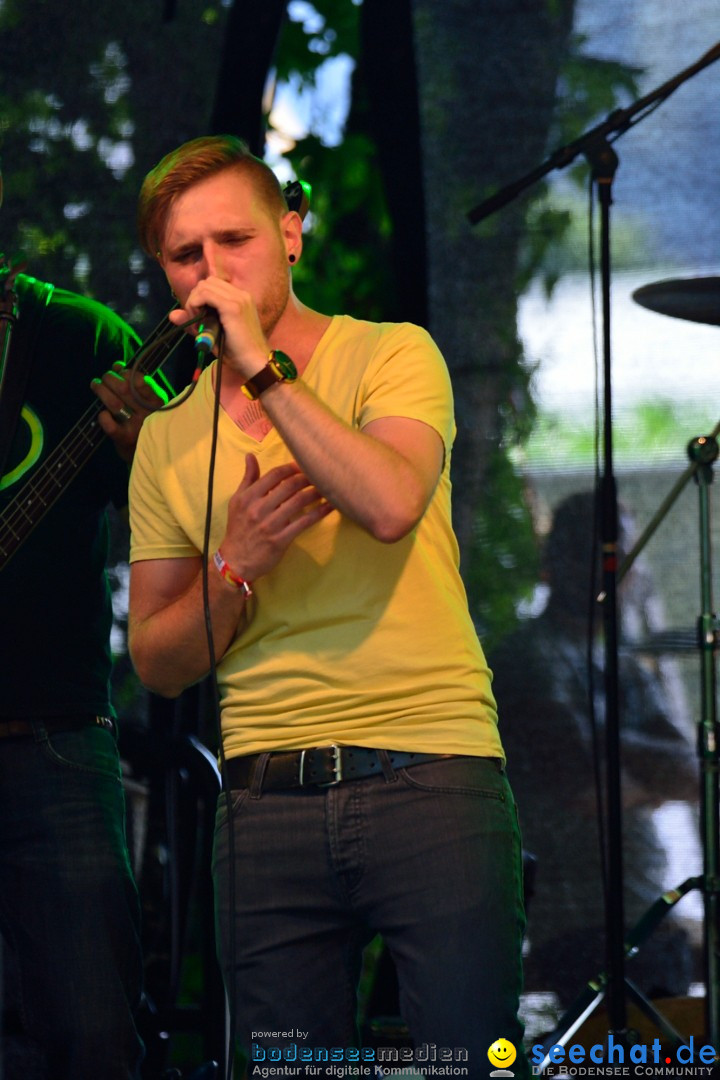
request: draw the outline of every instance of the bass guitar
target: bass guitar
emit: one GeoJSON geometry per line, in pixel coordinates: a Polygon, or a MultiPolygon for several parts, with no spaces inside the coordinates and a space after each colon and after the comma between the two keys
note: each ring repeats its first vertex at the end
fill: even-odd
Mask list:
{"type": "MultiPolygon", "coordinates": [[[[99,414],[105,406],[96,398],[72,429],[60,442],[0,514],[0,571],[4,568],[46,513],[62,495],[106,437],[97,420],[99,414]]],[[[136,353],[130,365],[133,370],[145,375],[154,375],[159,371],[183,338],[183,331],[163,319],[136,353]]]]}

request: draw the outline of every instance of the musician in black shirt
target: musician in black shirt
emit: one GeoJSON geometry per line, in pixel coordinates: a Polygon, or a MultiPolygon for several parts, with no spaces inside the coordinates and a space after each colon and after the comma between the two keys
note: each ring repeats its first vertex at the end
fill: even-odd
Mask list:
{"type": "MultiPolygon", "coordinates": [[[[4,645],[0,667],[0,926],[18,971],[21,1014],[26,1033],[41,1047],[48,1080],[124,1080],[139,1077],[143,1048],[133,1020],[141,995],[142,967],[139,931],[139,903],[126,845],[124,799],[116,740],[116,719],[109,692],[111,604],[105,566],[108,547],[107,504],[125,505],[129,460],[144,416],[162,402],[148,382],[137,379],[138,400],[123,367],[140,344],[130,327],[103,305],[20,274],[15,281],[19,317],[12,331],[8,364],[28,365],[27,387],[0,485],[0,596],[4,645]],[[85,463],[88,422],[110,435],[85,463]],[[90,383],[104,407],[99,413],[90,383]]],[[[5,1060],[4,1080],[13,1080],[13,1061],[5,1060]]]]}

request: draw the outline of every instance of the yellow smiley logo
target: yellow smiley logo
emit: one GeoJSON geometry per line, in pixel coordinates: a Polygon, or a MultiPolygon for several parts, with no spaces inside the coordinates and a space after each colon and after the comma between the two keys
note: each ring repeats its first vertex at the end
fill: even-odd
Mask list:
{"type": "Polygon", "coordinates": [[[508,1068],[516,1059],[516,1050],[513,1044],[506,1039],[500,1038],[495,1041],[490,1047],[488,1051],[488,1057],[492,1065],[501,1068],[508,1068]]]}

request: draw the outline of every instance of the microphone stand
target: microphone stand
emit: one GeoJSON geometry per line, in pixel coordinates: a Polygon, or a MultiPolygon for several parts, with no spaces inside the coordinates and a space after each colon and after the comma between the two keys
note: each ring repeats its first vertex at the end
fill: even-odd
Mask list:
{"type": "Polygon", "coordinates": [[[653,111],[681,85],[720,58],[720,42],[718,42],[696,62],[626,108],[613,111],[604,121],[589,130],[575,140],[556,150],[546,161],[524,176],[500,189],[485,199],[467,213],[468,220],[474,225],[506,205],[553,170],[567,167],[580,154],[585,155],[589,147],[599,139],[604,139],[613,134],[618,137],[643,119],[645,112],[653,111]]]}
{"type": "Polygon", "coordinates": [[[608,979],[607,988],[608,1013],[611,1030],[619,1034],[626,1031],[627,1019],[625,993],[624,908],[619,703],[617,585],[617,520],[618,516],[617,493],[613,462],[610,284],[611,280],[610,209],[612,202],[612,184],[619,160],[603,135],[588,147],[586,155],[592,167],[592,179],[597,184],[601,216],[601,279],[604,383],[603,472],[601,479],[600,506],[602,569],[605,602],[603,607],[605,716],[607,845],[606,942],[608,979]]]}
{"type": "MultiPolygon", "coordinates": [[[[601,209],[601,272],[603,331],[604,413],[603,470],[601,481],[601,528],[604,599],[604,683],[606,706],[607,872],[606,919],[608,978],[607,1006],[611,1032],[624,1040],[627,1024],[625,965],[622,845],[622,819],[618,682],[617,555],[617,492],[613,469],[610,304],[611,251],[610,236],[610,207],[612,203],[612,183],[619,161],[608,140],[611,135],[618,138],[662,103],[673,91],[700,71],[720,58],[719,42],[696,62],[627,108],[615,110],[604,121],[554,153],[543,163],[529,173],[496,192],[468,212],[468,220],[474,224],[500,209],[551,171],[566,167],[581,153],[585,156],[591,167],[601,209]]],[[[708,1032],[717,1031],[714,1017],[708,1032]]]]}

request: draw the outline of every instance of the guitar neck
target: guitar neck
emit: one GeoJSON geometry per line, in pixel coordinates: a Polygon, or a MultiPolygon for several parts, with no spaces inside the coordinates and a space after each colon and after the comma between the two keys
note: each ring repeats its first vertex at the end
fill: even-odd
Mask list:
{"type": "MultiPolygon", "coordinates": [[[[0,571],[4,568],[47,512],[58,500],[105,439],[105,435],[97,420],[104,406],[97,398],[90,405],[80,419],[49,455],[0,514],[0,571]]],[[[149,375],[157,373],[182,338],[182,333],[164,320],[136,354],[133,365],[138,372],[149,375]],[[163,324],[167,329],[161,333],[163,324]]]]}

